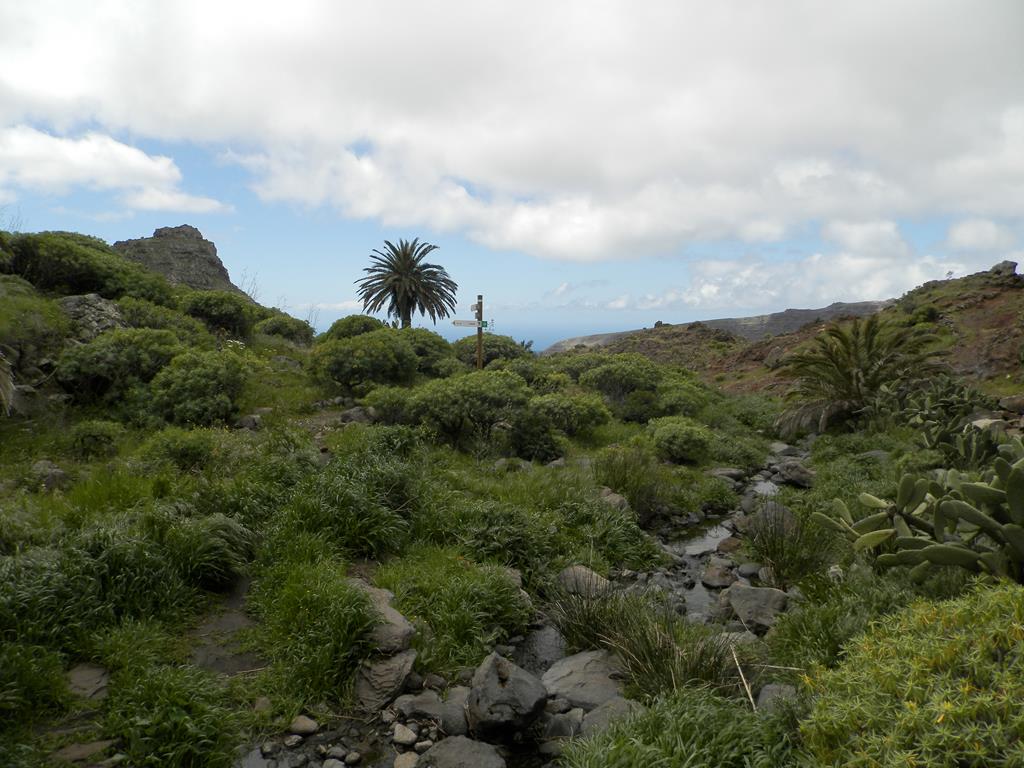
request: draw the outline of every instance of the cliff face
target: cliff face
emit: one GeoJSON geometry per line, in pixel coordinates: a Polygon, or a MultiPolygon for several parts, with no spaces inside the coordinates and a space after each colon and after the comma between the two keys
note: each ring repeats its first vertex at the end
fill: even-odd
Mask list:
{"type": "Polygon", "coordinates": [[[115,242],[112,247],[124,256],[165,277],[171,282],[203,290],[221,290],[245,294],[231,282],[228,272],[217,255],[217,249],[213,242],[206,240],[197,228],[187,225],[157,228],[152,237],[115,242]]]}

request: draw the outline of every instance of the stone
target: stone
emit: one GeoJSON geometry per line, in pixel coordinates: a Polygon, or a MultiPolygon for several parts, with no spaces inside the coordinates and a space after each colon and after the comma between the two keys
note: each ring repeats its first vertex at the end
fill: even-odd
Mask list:
{"type": "Polygon", "coordinates": [[[590,597],[602,595],[608,592],[611,586],[607,580],[584,565],[573,565],[562,570],[557,577],[557,584],[569,594],[590,597]]]}
{"type": "Polygon", "coordinates": [[[546,740],[572,738],[580,732],[584,717],[584,712],[582,708],[575,708],[563,713],[550,715],[544,727],[542,739],[546,740]]]}
{"type": "Polygon", "coordinates": [[[511,736],[510,730],[521,730],[531,723],[543,709],[548,693],[544,686],[536,677],[498,654],[492,652],[479,666],[474,674],[468,702],[468,721],[472,732],[482,735],[511,736]]]}
{"type": "Polygon", "coordinates": [[[357,670],[355,682],[355,693],[360,706],[364,711],[371,712],[381,709],[402,691],[406,678],[412,670],[417,654],[416,650],[410,649],[382,659],[364,661],[357,670]]]}
{"type": "Polygon", "coordinates": [[[293,734],[302,735],[310,735],[316,733],[319,728],[318,722],[304,715],[299,715],[293,719],[289,726],[289,732],[293,734]]]}
{"type": "Polygon", "coordinates": [[[394,654],[408,649],[415,631],[413,625],[389,604],[394,597],[390,591],[373,587],[361,579],[349,578],[348,583],[365,593],[370,600],[372,606],[380,618],[380,622],[371,630],[369,638],[381,653],[394,654]]]}
{"type": "Polygon", "coordinates": [[[723,588],[728,586],[736,580],[736,576],[731,568],[718,564],[711,563],[705,569],[701,578],[701,582],[705,587],[712,588],[723,588]]]}
{"type": "MultiPolygon", "coordinates": [[[[416,768],[419,761],[419,755],[414,752],[406,752],[396,757],[393,763],[393,768],[416,768]]],[[[327,768],[326,763],[324,768],[327,768]]]]}
{"type": "Polygon", "coordinates": [[[104,332],[115,329],[128,327],[117,304],[94,293],[70,296],[58,299],[58,304],[73,323],[77,340],[84,342],[91,341],[104,332]]]}
{"type": "Polygon", "coordinates": [[[70,485],[70,479],[66,472],[57,465],[51,461],[43,459],[35,462],[31,467],[31,473],[37,485],[46,491],[51,491],[65,489],[70,485]]]}
{"type": "Polygon", "coordinates": [[[436,744],[420,757],[416,764],[416,768],[506,768],[506,763],[493,746],[461,736],[452,736],[444,739],[436,744]]]}
{"type": "Polygon", "coordinates": [[[86,743],[70,744],[50,754],[50,758],[56,762],[83,762],[95,759],[101,753],[107,750],[116,743],[116,740],[100,740],[86,743]]]}
{"type": "Polygon", "coordinates": [[[561,659],[542,675],[541,682],[551,696],[566,699],[572,706],[581,708],[588,712],[622,693],[622,683],[615,678],[621,676],[621,669],[614,656],[605,650],[583,652],[561,659]]]}
{"type": "Polygon", "coordinates": [[[755,630],[767,630],[773,626],[777,615],[786,610],[788,599],[786,593],[774,588],[766,587],[757,587],[735,584],[730,588],[728,597],[730,606],[744,625],[755,630]]]}
{"type": "Polygon", "coordinates": [[[528,633],[520,647],[515,658],[516,663],[524,669],[533,674],[540,675],[556,662],[565,657],[566,653],[566,646],[564,638],[555,627],[546,626],[528,633]]]}
{"type": "Polygon", "coordinates": [[[396,723],[393,730],[392,740],[396,745],[407,747],[412,747],[419,739],[418,734],[404,724],[396,723]]]}
{"type": "Polygon", "coordinates": [[[795,700],[797,693],[795,686],[784,684],[772,683],[764,686],[759,693],[757,699],[757,708],[759,712],[770,712],[777,708],[785,702],[795,700]]]}
{"type": "Polygon", "coordinates": [[[643,706],[635,701],[621,697],[616,697],[605,702],[587,714],[583,719],[581,726],[581,735],[588,737],[595,735],[605,730],[616,721],[630,716],[643,710],[643,706]]]}
{"type": "Polygon", "coordinates": [[[214,243],[205,239],[199,230],[188,225],[155,229],[152,237],[115,242],[112,247],[124,256],[163,276],[170,282],[201,290],[218,290],[232,292],[242,296],[247,295],[231,282],[228,272],[219,258],[214,243]]]}
{"type": "Polygon", "coordinates": [[[105,668],[89,663],[79,663],[70,669],[67,674],[69,689],[73,695],[92,700],[101,700],[107,697],[107,688],[109,681],[109,674],[105,668]]]}
{"type": "Polygon", "coordinates": [[[809,488],[813,485],[815,477],[815,473],[800,462],[796,460],[789,460],[779,463],[777,466],[778,473],[783,483],[803,488],[809,488]]]}

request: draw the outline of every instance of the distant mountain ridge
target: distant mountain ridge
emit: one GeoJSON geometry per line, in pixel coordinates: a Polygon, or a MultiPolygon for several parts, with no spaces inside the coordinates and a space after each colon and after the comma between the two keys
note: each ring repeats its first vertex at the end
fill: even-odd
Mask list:
{"type": "MultiPolygon", "coordinates": [[[[839,301],[821,309],[787,309],[781,312],[737,318],[725,318],[677,324],[681,326],[701,325],[710,328],[725,331],[748,341],[758,341],[767,336],[774,336],[791,333],[812,322],[825,322],[842,317],[865,316],[874,314],[892,304],[895,299],[847,303],[839,301]]],[[[577,346],[597,348],[606,346],[616,341],[641,332],[641,329],[618,332],[574,337],[559,341],[545,349],[542,354],[552,354],[569,350],[577,346]]]]}

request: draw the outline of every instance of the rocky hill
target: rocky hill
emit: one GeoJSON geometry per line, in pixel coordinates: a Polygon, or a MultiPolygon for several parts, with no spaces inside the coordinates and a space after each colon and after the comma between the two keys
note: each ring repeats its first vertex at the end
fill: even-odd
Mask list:
{"type": "Polygon", "coordinates": [[[165,277],[172,283],[179,284],[202,290],[225,290],[245,295],[243,291],[232,283],[227,270],[219,258],[215,244],[205,238],[197,228],[187,225],[157,228],[152,237],[115,242],[112,247],[124,256],[165,277]]]}

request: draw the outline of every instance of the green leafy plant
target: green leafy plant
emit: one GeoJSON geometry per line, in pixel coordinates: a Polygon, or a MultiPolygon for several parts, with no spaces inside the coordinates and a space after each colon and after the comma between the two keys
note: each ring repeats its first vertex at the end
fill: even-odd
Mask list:
{"type": "Polygon", "coordinates": [[[457,286],[443,267],[423,261],[438,246],[401,239],[397,246],[386,240],[384,251],[374,249],[370,258],[371,266],[364,269],[368,276],[357,282],[359,298],[363,303],[364,311],[377,312],[386,307],[387,314],[398,320],[403,329],[411,326],[412,316],[417,312],[430,317],[433,322],[449,316],[455,308],[457,286]]]}

